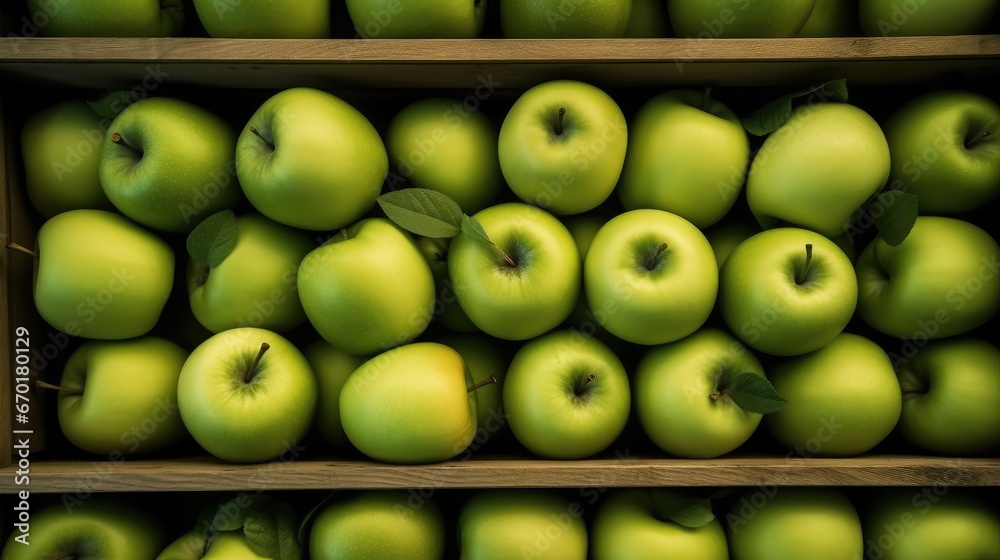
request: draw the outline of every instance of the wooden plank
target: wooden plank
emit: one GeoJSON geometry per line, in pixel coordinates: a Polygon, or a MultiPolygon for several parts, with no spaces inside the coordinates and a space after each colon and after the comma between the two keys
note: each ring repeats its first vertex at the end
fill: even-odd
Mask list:
{"type": "MultiPolygon", "coordinates": [[[[777,486],[1000,486],[1000,459],[933,458],[910,456],[872,456],[846,459],[787,459],[780,457],[738,457],[707,460],[681,460],[635,457],[596,459],[581,461],[553,461],[494,457],[416,466],[389,465],[364,461],[308,460],[246,465],[224,464],[210,458],[154,460],[124,460],[117,462],[37,461],[32,464],[30,490],[35,493],[144,491],[288,490],[311,489],[537,487],[555,488],[674,486],[705,487],[772,485],[777,486]]],[[[0,493],[13,492],[11,467],[0,469],[0,493]]]]}

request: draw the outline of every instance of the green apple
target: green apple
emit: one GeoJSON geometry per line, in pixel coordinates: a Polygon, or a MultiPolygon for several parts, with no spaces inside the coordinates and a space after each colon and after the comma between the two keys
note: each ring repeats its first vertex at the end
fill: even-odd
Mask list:
{"type": "Polygon", "coordinates": [[[409,0],[347,0],[346,4],[350,18],[359,37],[378,39],[470,39],[480,36],[486,17],[487,0],[437,0],[416,2],[409,0]]]}
{"type": "Polygon", "coordinates": [[[196,348],[184,364],[178,380],[178,407],[185,426],[197,442],[208,452],[224,461],[238,463],[259,463],[277,458],[290,451],[305,436],[313,421],[318,397],[317,383],[308,361],[292,343],[277,333],[253,327],[243,327],[224,331],[213,336],[196,348]]]}
{"type": "Polygon", "coordinates": [[[859,455],[872,449],[893,431],[900,417],[902,402],[901,389],[892,365],[884,350],[872,341],[854,334],[844,333],[825,346],[811,353],[786,359],[769,368],[769,377],[776,391],[788,401],[788,405],[778,412],[767,416],[765,423],[773,436],[790,451],[788,456],[806,458],[814,456],[838,457],[859,455]]]}
{"type": "Polygon", "coordinates": [[[477,427],[477,396],[470,389],[473,385],[471,374],[462,357],[456,350],[438,343],[422,342],[398,347],[382,353],[367,361],[349,376],[342,389],[340,397],[340,412],[343,429],[351,443],[364,454],[378,461],[414,464],[440,462],[451,458],[464,450],[473,440],[477,427]]]}
{"type": "Polygon", "coordinates": [[[580,259],[573,237],[559,220],[542,209],[522,203],[505,203],[487,208],[475,214],[474,218],[482,225],[495,247],[464,231],[451,240],[448,257],[448,271],[462,309],[478,328],[490,335],[507,340],[525,340],[547,332],[564,321],[573,309],[580,291],[581,275],[580,259]]]}
{"type": "Polygon", "coordinates": [[[248,200],[265,216],[290,226],[313,230],[330,230],[342,228],[359,219],[372,208],[388,173],[388,157],[380,136],[367,118],[351,105],[330,93],[316,89],[299,87],[284,90],[267,99],[251,117],[239,137],[236,147],[236,172],[248,200]]]}
{"type": "Polygon", "coordinates": [[[354,354],[365,355],[388,349],[411,340],[423,332],[432,318],[435,305],[434,278],[417,245],[409,234],[385,218],[368,218],[342,230],[342,234],[333,235],[325,244],[306,255],[299,268],[296,287],[308,320],[324,339],[335,347],[354,354]]]}
{"type": "Polygon", "coordinates": [[[500,0],[500,11],[502,35],[507,38],[589,38],[622,37],[630,20],[632,2],[628,0],[597,0],[589,2],[566,2],[562,0],[500,0]]]}
{"type": "Polygon", "coordinates": [[[513,558],[532,558],[540,560],[586,560],[588,550],[588,539],[586,526],[582,518],[584,511],[579,503],[571,503],[560,495],[548,490],[530,490],[522,489],[494,490],[477,491],[460,509],[457,525],[462,560],[497,560],[513,558]]]}
{"type": "Polygon", "coordinates": [[[448,273],[448,250],[450,243],[450,239],[444,238],[433,238],[418,236],[416,242],[434,277],[436,297],[433,315],[435,321],[449,331],[456,332],[475,332],[479,330],[461,308],[457,298],[456,291],[448,273]]]}
{"type": "Polygon", "coordinates": [[[648,345],[665,343],[680,339],[694,332],[707,320],[714,306],[718,289],[718,268],[711,246],[697,227],[679,216],[662,210],[647,209],[624,212],[609,220],[596,235],[588,251],[584,265],[585,290],[590,308],[598,322],[613,335],[632,343],[648,345]]]}
{"type": "Polygon", "coordinates": [[[842,332],[854,315],[858,298],[858,287],[851,261],[837,245],[820,234],[805,229],[785,227],[763,231],[749,238],[734,249],[719,272],[719,306],[723,319],[736,336],[752,348],[767,354],[785,356],[804,354],[824,346],[842,332]]]}
{"type": "Polygon", "coordinates": [[[25,189],[32,204],[44,218],[48,218],[65,211],[77,209],[113,209],[102,188],[99,176],[100,147],[103,141],[106,125],[84,101],[70,100],[49,105],[33,114],[25,123],[21,132],[21,146],[25,175],[25,189]]]}
{"type": "Polygon", "coordinates": [[[344,385],[351,374],[365,362],[364,358],[350,354],[335,348],[325,341],[319,340],[309,345],[303,352],[316,377],[318,389],[318,399],[314,424],[315,431],[328,443],[338,449],[348,448],[350,445],[341,423],[340,408],[340,396],[344,385]]]}
{"type": "Polygon", "coordinates": [[[726,536],[721,523],[715,518],[698,528],[683,526],[667,517],[669,510],[684,507],[688,501],[676,490],[658,489],[627,489],[612,493],[598,508],[594,518],[591,534],[592,558],[596,560],[657,560],[668,558],[675,560],[729,560],[726,536]]]}
{"type": "Polygon", "coordinates": [[[704,328],[683,339],[654,348],[643,356],[633,376],[634,404],[642,429],[655,444],[671,455],[687,458],[711,458],[726,454],[742,445],[754,432],[762,419],[762,415],[744,410],[724,395],[733,377],[746,372],[765,377],[763,367],[751,351],[725,332],[714,328],[704,328]]]}
{"type": "Polygon", "coordinates": [[[876,121],[863,110],[845,103],[825,102],[797,107],[787,122],[766,139],[752,161],[747,179],[746,192],[749,206],[763,228],[770,228],[785,223],[819,232],[831,239],[849,230],[854,212],[886,184],[890,166],[890,153],[884,134],[876,121]]]}
{"type": "Polygon", "coordinates": [[[922,0],[907,2],[901,2],[897,0],[860,0],[859,5],[861,29],[865,35],[876,36],[972,35],[986,31],[995,20],[998,4],[993,0],[922,0]]]}
{"type": "Polygon", "coordinates": [[[446,533],[443,515],[434,501],[417,496],[421,501],[415,502],[410,492],[389,490],[371,490],[357,493],[350,497],[334,501],[317,512],[308,536],[309,549],[311,558],[335,558],[339,560],[368,560],[378,558],[404,558],[408,560],[443,560],[446,543],[446,533]]]}
{"type": "Polygon", "coordinates": [[[95,560],[123,559],[134,560],[153,560],[163,545],[164,536],[161,524],[144,510],[120,499],[103,496],[92,496],[81,502],[71,499],[76,494],[66,494],[71,497],[69,502],[59,501],[40,507],[32,503],[30,519],[20,518],[21,524],[15,523],[14,528],[0,556],[4,560],[52,560],[56,559],[95,560]]]}
{"type": "Polygon", "coordinates": [[[177,409],[177,380],[189,352],[173,342],[154,336],[118,341],[87,341],[76,349],[67,360],[59,386],[58,418],[61,431],[72,444],[91,453],[108,454],[119,457],[159,451],[177,443],[187,434],[177,409]]]}
{"type": "Polygon", "coordinates": [[[235,132],[226,121],[208,110],[183,100],[163,97],[153,97],[141,100],[125,108],[111,123],[103,142],[99,172],[104,192],[117,209],[130,218],[153,229],[169,232],[189,232],[202,220],[215,212],[235,205],[242,196],[234,171],[235,132]]]}
{"type": "Polygon", "coordinates": [[[502,399],[504,382],[511,359],[500,349],[495,340],[482,333],[468,334],[449,333],[435,338],[435,342],[445,345],[459,352],[471,373],[473,385],[491,378],[497,381],[481,386],[476,390],[477,400],[477,427],[474,441],[470,448],[470,452],[476,450],[504,429],[508,422],[502,399]]]}
{"type": "Polygon", "coordinates": [[[714,38],[794,37],[806,23],[814,8],[816,0],[670,0],[667,4],[670,21],[678,37],[714,38]]]}
{"type": "Polygon", "coordinates": [[[517,439],[531,452],[545,458],[580,459],[592,456],[606,449],[619,437],[628,421],[631,403],[628,376],[619,358],[601,341],[569,329],[551,332],[529,341],[518,350],[509,367],[503,386],[503,404],[512,431],[517,439]]]}
{"type": "MultiPolygon", "coordinates": [[[[627,125],[623,113],[615,101],[601,89],[587,83],[571,80],[553,80],[535,86],[524,92],[509,110],[501,126],[498,146],[500,168],[512,191],[521,199],[556,214],[576,214],[592,210],[608,198],[618,181],[625,158],[628,141],[627,125]]],[[[513,0],[507,0],[503,6],[509,6],[513,0]]]]}
{"type": "Polygon", "coordinates": [[[863,558],[863,537],[861,521],[853,504],[841,491],[833,489],[788,487],[766,492],[762,489],[744,491],[734,503],[730,513],[726,515],[731,560],[797,560],[805,557],[811,560],[843,560],[863,558]]]}
{"type": "Polygon", "coordinates": [[[839,0],[816,0],[815,6],[804,26],[798,32],[797,37],[846,37],[857,36],[857,8],[856,3],[839,0]]]}
{"type": "Polygon", "coordinates": [[[944,558],[960,560],[1000,559],[1000,520],[994,508],[979,496],[960,492],[960,489],[935,486],[922,489],[896,489],[881,492],[873,501],[865,521],[865,551],[869,558],[884,560],[934,560],[944,558]]]}
{"type": "Polygon", "coordinates": [[[309,238],[300,232],[254,213],[236,217],[236,241],[232,250],[216,267],[198,263],[189,258],[187,268],[187,285],[191,309],[200,324],[214,333],[232,328],[250,326],[279,331],[289,330],[305,322],[306,318],[297,291],[297,273],[300,262],[315,246],[309,238]]]}
{"type": "Polygon", "coordinates": [[[181,35],[184,22],[184,0],[76,0],[54,3],[49,0],[27,0],[27,10],[43,35],[54,37],[81,37],[94,36],[117,37],[165,37],[181,35]]]}
{"type": "Polygon", "coordinates": [[[1000,104],[982,94],[961,90],[936,90],[905,103],[884,125],[892,161],[889,182],[895,187],[917,196],[921,214],[959,213],[974,210],[986,205],[1000,194],[1000,120],[1000,104]]]}
{"type": "Polygon", "coordinates": [[[1000,349],[984,340],[968,338],[939,341],[929,344],[899,366],[897,372],[903,395],[903,406],[898,429],[905,439],[934,454],[956,455],[963,456],[981,454],[1000,446],[1000,407],[995,406],[1000,400],[1000,349]]]}
{"type": "Polygon", "coordinates": [[[873,241],[862,251],[856,267],[859,290],[858,313],[864,321],[879,331],[892,336],[916,340],[940,338],[966,333],[990,320],[1000,307],[1000,280],[999,267],[1000,248],[990,234],[972,223],[948,217],[920,216],[907,238],[894,248],[880,238],[873,241]]]}
{"type": "Polygon", "coordinates": [[[670,32],[667,20],[665,3],[658,0],[633,0],[628,24],[622,36],[629,38],[661,38],[669,36],[670,32]]]}
{"type": "Polygon", "coordinates": [[[676,89],[656,96],[644,104],[633,118],[627,154],[618,193],[626,210],[649,208],[675,213],[702,229],[717,222],[732,208],[742,190],[750,160],[750,149],[747,135],[738,117],[722,103],[703,92],[690,89],[676,89]]]}
{"type": "Polygon", "coordinates": [[[159,237],[124,217],[107,211],[83,209],[64,212],[46,221],[39,230],[34,278],[34,303],[41,317],[53,327],[70,335],[98,339],[122,339],[140,336],[150,331],[157,322],[171,291],[174,274],[174,254],[170,247],[159,237]]]}
{"type": "Polygon", "coordinates": [[[465,213],[472,214],[491,204],[499,193],[503,182],[497,151],[498,133],[491,120],[480,111],[464,111],[460,100],[436,97],[416,100],[393,115],[386,132],[386,146],[390,160],[401,177],[408,179],[415,187],[431,189],[445,194],[454,200],[465,213]]]}
{"type": "Polygon", "coordinates": [[[316,39],[331,37],[331,0],[312,0],[292,2],[286,2],[270,0],[192,0],[201,23],[210,37],[253,38],[283,38],[316,39]]]}
{"type": "Polygon", "coordinates": [[[242,531],[219,531],[206,535],[207,531],[196,529],[180,537],[172,543],[157,556],[155,560],[268,560],[268,558],[257,555],[250,546],[242,531]]]}

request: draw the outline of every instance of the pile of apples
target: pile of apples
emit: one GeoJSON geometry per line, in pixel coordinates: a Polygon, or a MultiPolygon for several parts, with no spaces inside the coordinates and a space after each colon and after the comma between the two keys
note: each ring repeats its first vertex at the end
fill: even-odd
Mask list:
{"type": "Polygon", "coordinates": [[[469,457],[508,425],[522,452],[551,459],[584,459],[605,451],[623,436],[631,417],[648,440],[673,458],[713,458],[741,448],[762,423],[790,457],[855,456],[871,450],[895,430],[922,453],[963,456],[994,452],[1000,441],[1000,351],[978,334],[1000,307],[997,241],[973,221],[1000,191],[1000,106],[972,91],[938,90],[906,100],[883,125],[844,98],[843,82],[780,101],[742,119],[707,91],[676,89],[653,96],[628,119],[612,96],[587,82],[554,79],[519,93],[498,127],[481,111],[457,111],[459,100],[437,97],[414,100],[396,113],[382,133],[354,106],[323,90],[293,87],[266,98],[238,133],[224,119],[187,100],[157,96],[126,105],[117,93],[91,105],[73,99],[41,110],[24,123],[22,141],[27,193],[46,220],[37,234],[34,302],[41,317],[56,331],[86,340],[69,355],[59,384],[58,421],[67,440],[84,451],[119,458],[173,449],[189,435],[208,453],[227,462],[252,463],[288,458],[307,435],[317,434],[331,451],[355,449],[378,462],[417,464],[469,457]],[[199,333],[192,352],[177,343],[199,333]]]}
{"type": "Polygon", "coordinates": [[[53,558],[152,560],[300,560],[304,558],[351,560],[394,559],[421,560],[463,559],[634,560],[673,558],[704,560],[791,560],[805,556],[819,560],[936,560],[947,558],[995,560],[1000,557],[1000,518],[986,497],[961,488],[940,487],[851,490],[767,486],[748,489],[615,489],[593,488],[557,490],[499,489],[468,491],[372,490],[336,493],[325,497],[306,492],[282,495],[243,493],[225,500],[211,494],[185,497],[183,503],[170,504],[172,497],[156,497],[159,509],[128,495],[95,495],[83,501],[56,502],[40,507],[33,517],[29,547],[9,539],[1,557],[7,560],[33,560],[53,558]],[[168,519],[156,513],[172,508],[187,512],[168,519]]]}
{"type": "Polygon", "coordinates": [[[481,37],[546,38],[682,37],[707,38],[957,35],[982,33],[994,26],[998,4],[980,0],[697,0],[495,0],[433,0],[413,4],[404,0],[346,0],[345,6],[328,0],[191,0],[194,10],[185,10],[185,0],[27,0],[27,13],[18,23],[19,36],[171,37],[189,34],[225,38],[283,38],[316,39],[352,35],[358,38],[424,38],[465,39],[481,37]]]}

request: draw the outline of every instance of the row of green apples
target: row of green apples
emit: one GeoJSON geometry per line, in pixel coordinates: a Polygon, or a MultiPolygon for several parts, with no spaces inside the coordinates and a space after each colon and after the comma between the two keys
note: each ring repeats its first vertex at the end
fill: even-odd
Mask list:
{"type": "MultiPolygon", "coordinates": [[[[82,560],[260,560],[338,559],[477,560],[525,558],[560,560],[638,560],[671,558],[693,560],[790,560],[805,557],[817,560],[941,560],[997,560],[1000,556],[1000,518],[984,496],[944,486],[918,489],[868,489],[865,499],[830,488],[765,487],[722,491],[659,489],[581,489],[577,492],[544,490],[481,490],[453,496],[447,492],[388,490],[335,494],[322,501],[303,518],[296,514],[299,503],[262,494],[244,494],[227,501],[208,505],[198,519],[186,519],[194,528],[182,534],[164,528],[162,513],[122,496],[93,496],[82,502],[54,503],[32,515],[30,535],[15,525],[1,556],[6,560],[38,560],[61,557],[82,560]]],[[[189,511],[211,499],[188,497],[182,507],[189,511]]]]}
{"type": "MultiPolygon", "coordinates": [[[[668,35],[667,13],[671,30],[678,37],[823,37],[855,34],[857,28],[871,36],[932,35],[960,35],[977,33],[987,29],[998,4],[990,0],[862,0],[855,2],[836,0],[677,0],[502,0],[498,5],[503,37],[522,38],[656,37],[668,35]]],[[[185,5],[184,0],[129,0],[121,3],[108,0],[27,0],[29,15],[22,19],[23,33],[53,36],[172,36],[184,33],[185,5]]],[[[346,7],[357,36],[377,38],[473,38],[481,36],[487,16],[487,0],[442,0],[414,3],[407,0],[346,0],[346,7]]],[[[192,0],[199,20],[211,37],[278,38],[323,38],[332,36],[331,23],[340,7],[330,0],[282,1],[248,0],[192,0]]]]}
{"type": "MultiPolygon", "coordinates": [[[[273,361],[304,364],[300,354],[275,331],[245,336],[247,322],[279,332],[292,326],[284,316],[307,320],[335,349],[367,357],[420,336],[442,304],[457,309],[465,322],[495,338],[520,341],[537,337],[564,323],[582,298],[594,325],[631,344],[717,349],[693,354],[721,356],[738,371],[707,366],[703,405],[734,412],[716,442],[697,431],[662,429],[686,441],[660,446],[681,456],[718,456],[742,444],[772,404],[746,403],[747,385],[764,374],[744,344],[762,353],[847,364],[876,364],[857,381],[874,393],[799,398],[794,388],[779,388],[812,418],[806,423],[789,409],[785,423],[798,429],[782,442],[798,447],[827,432],[854,404],[871,412],[824,449],[827,455],[849,455],[867,451],[890,432],[899,417],[900,390],[887,355],[875,344],[842,332],[859,306],[863,320],[891,336],[925,340],[969,333],[997,312],[996,242],[980,228],[956,218],[924,216],[896,248],[877,238],[860,257],[857,275],[849,258],[825,236],[795,226],[772,229],[749,237],[723,260],[684,213],[697,221],[698,206],[623,211],[591,233],[576,236],[547,210],[521,203],[492,205],[466,219],[481,230],[461,231],[452,242],[423,238],[424,254],[409,235],[384,217],[358,221],[313,250],[305,234],[252,213],[238,218],[228,210],[213,214],[188,236],[190,306],[201,323],[220,335],[184,363],[190,389],[180,391],[181,415],[219,412],[199,401],[225,388],[250,396],[267,380],[259,374],[273,361]],[[698,333],[717,304],[736,341],[724,333],[698,333]],[[290,350],[272,350],[255,362],[263,343],[290,350]]],[[[731,118],[719,118],[697,106],[726,114],[725,107],[701,94],[680,91],[658,96],[635,117],[628,153],[623,117],[611,97],[585,83],[557,81],[531,88],[511,108],[497,138],[485,121],[470,119],[453,126],[452,103],[428,99],[401,112],[387,137],[403,136],[398,165],[413,183],[425,180],[442,190],[469,158],[502,175],[518,195],[554,210],[586,214],[609,196],[624,166],[623,194],[644,166],[647,185],[689,163],[728,173],[722,190],[712,174],[699,200],[721,219],[733,205],[750,157],[746,135],[731,118]],[[743,162],[726,162],[731,153],[714,133],[697,153],[682,158],[669,149],[670,125],[701,132],[719,129],[742,150],[743,162]],[[479,155],[448,154],[449,142],[479,155]],[[533,135],[544,135],[536,150],[524,150],[533,135]],[[646,120],[666,129],[652,137],[646,120]]],[[[323,146],[309,127],[324,120],[320,107],[332,106],[355,125],[365,118],[332,95],[298,88],[273,96],[251,120],[241,139],[249,148],[188,175],[199,155],[219,153],[208,125],[222,122],[188,103],[162,98],[135,103],[111,121],[97,165],[98,186],[128,216],[153,227],[171,219],[179,230],[238,187],[224,171],[211,199],[197,181],[233,164],[243,188],[260,178],[244,171],[303,157],[316,159],[312,182],[333,156],[364,167],[364,159],[323,146]],[[185,129],[184,112],[197,114],[198,129],[185,129]]],[[[173,252],[159,236],[115,213],[79,209],[60,213],[44,224],[39,235],[35,305],[53,327],[78,337],[120,339],[143,335],[158,321],[173,278],[173,252]]],[[[888,146],[876,122],[854,106],[831,102],[804,106],[760,148],[746,188],[782,191],[813,211],[789,215],[821,230],[838,204],[844,229],[854,209],[884,184],[890,168],[888,146]],[[767,164],[808,174],[829,143],[809,144],[817,136],[832,140],[836,160],[875,159],[836,178],[819,177],[821,187],[841,193],[802,194],[818,180],[808,175],[797,186],[774,187],[767,164]]],[[[385,351],[358,377],[357,424],[375,443],[356,433],[350,441],[375,459],[402,462],[442,461],[464,450],[475,431],[473,400],[463,396],[472,383],[455,357],[430,358],[415,347],[403,347],[413,358],[393,361],[385,351]],[[453,380],[441,387],[441,398],[457,401],[454,417],[442,418],[433,439],[413,438],[417,420],[441,411],[406,395],[431,390],[425,379],[406,389],[384,371],[421,369],[453,380]],[[377,414],[365,398],[393,404],[377,414]],[[388,426],[396,431],[376,434],[364,426],[388,426]]],[[[526,397],[505,399],[509,415],[516,407],[527,411],[517,437],[540,456],[583,457],[598,452],[619,434],[630,409],[628,382],[617,357],[578,331],[563,344],[581,366],[551,373],[554,395],[562,391],[569,406],[616,411],[599,436],[581,428],[576,439],[538,427],[537,374],[503,389],[526,397]],[[538,429],[556,448],[527,442],[538,429]],[[606,401],[587,397],[611,392],[619,396],[606,401]]],[[[997,155],[987,124],[954,115],[996,110],[988,99],[951,91],[922,98],[900,113],[924,128],[935,127],[939,114],[954,120],[953,146],[919,129],[903,136],[936,150],[922,177],[944,176],[919,199],[925,208],[972,209],[995,196],[997,155]],[[966,162],[971,173],[951,172],[966,162]]],[[[227,424],[239,411],[184,424],[210,452],[233,461],[268,460],[305,432],[312,418],[315,381],[287,382],[305,395],[283,402],[269,419],[249,419],[256,427],[227,424]],[[289,432],[260,435],[293,408],[299,421],[287,423],[289,432]]],[[[995,445],[996,431],[989,407],[959,407],[962,413],[926,447],[944,453],[980,452],[995,445]]],[[[148,405],[139,415],[111,424],[101,444],[73,443],[102,454],[119,449],[150,416],[148,405]]],[[[383,207],[456,229],[394,195],[427,193],[408,189],[383,196],[383,207]]],[[[27,122],[23,149],[31,193],[34,155],[32,136],[45,130],[50,111],[27,122]]],[[[275,197],[293,221],[341,205],[299,206],[301,196],[275,197]]],[[[979,371],[987,398],[996,384],[995,359],[987,350],[979,371]]],[[[271,190],[302,187],[295,168],[276,174],[271,190]]],[[[456,184],[488,206],[495,194],[481,197],[487,181],[468,180],[456,184]]],[[[527,344],[542,358],[561,355],[554,337],[527,344]]],[[[335,408],[352,399],[338,389],[324,407],[337,421],[351,414],[335,408]]],[[[63,143],[35,170],[67,172],[56,164],[67,148],[63,143]]],[[[177,358],[164,376],[163,390],[172,391],[182,367],[177,358]]],[[[653,399],[647,425],[664,423],[654,416],[670,408],[653,399]]],[[[365,120],[366,147],[382,142],[365,120]]],[[[687,379],[666,395],[692,394],[687,379]]],[[[66,389],[81,393],[80,374],[66,389]]],[[[668,182],[643,192],[681,188],[668,182]]],[[[766,224],[768,215],[751,201],[750,206],[766,224]]],[[[69,411],[83,400],[66,394],[69,411]]],[[[84,177],[81,161],[68,178],[84,177]]],[[[73,124],[70,137],[91,129],[73,124]]]]}

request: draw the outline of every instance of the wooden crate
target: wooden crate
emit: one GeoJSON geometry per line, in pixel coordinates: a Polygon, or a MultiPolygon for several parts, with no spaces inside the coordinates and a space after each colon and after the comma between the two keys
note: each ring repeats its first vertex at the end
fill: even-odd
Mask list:
{"type": "MultiPolygon", "coordinates": [[[[3,196],[0,200],[0,241],[31,244],[38,225],[23,195],[17,136],[26,100],[66,88],[99,89],[130,88],[150,74],[167,75],[174,91],[225,91],[247,96],[298,85],[314,86],[343,93],[355,101],[377,105],[402,94],[417,95],[431,91],[468,95],[486,80],[507,96],[552,77],[577,78],[612,90],[641,92],[631,96],[633,106],[651,92],[677,86],[758,87],[762,95],[842,77],[872,91],[885,87],[919,90],[951,84],[980,86],[1000,74],[1000,35],[952,37],[731,40],[694,39],[530,40],[341,40],[99,39],[0,39],[0,155],[3,196]]],[[[45,427],[36,425],[30,490],[37,493],[139,491],[277,490],[386,487],[413,488],[821,485],[825,486],[1000,486],[1000,459],[882,455],[843,459],[788,459],[781,455],[740,456],[700,461],[668,459],[653,452],[624,458],[611,455],[585,461],[547,461],[524,457],[493,456],[421,466],[384,465],[365,460],[323,457],[247,466],[225,464],[205,456],[114,461],[48,458],[41,451],[45,427]]],[[[0,450],[12,451],[12,344],[14,327],[28,325],[44,339],[50,329],[37,318],[30,297],[31,259],[6,251],[0,253],[0,272],[3,278],[0,350],[0,450]]],[[[9,453],[0,453],[0,494],[19,491],[9,453]]]]}

